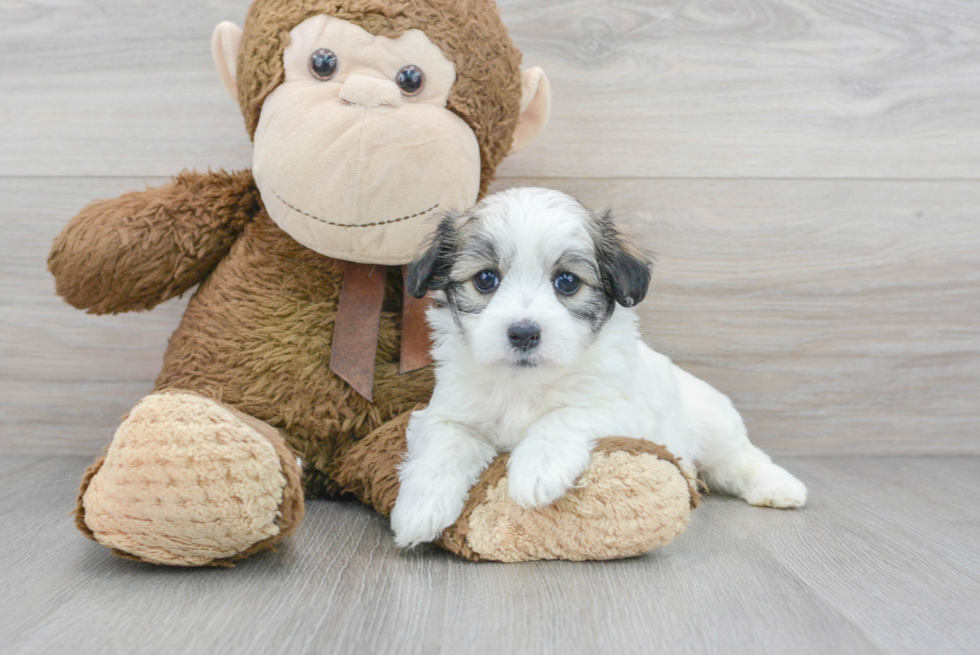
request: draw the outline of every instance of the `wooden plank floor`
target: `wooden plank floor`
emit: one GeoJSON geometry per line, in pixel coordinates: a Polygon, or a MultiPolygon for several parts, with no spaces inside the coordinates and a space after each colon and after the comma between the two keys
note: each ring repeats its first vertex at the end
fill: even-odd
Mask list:
{"type": "Polygon", "coordinates": [[[799,512],[754,508],[731,498],[710,498],[695,513],[689,530],[670,546],[636,559],[607,563],[470,564],[429,547],[405,554],[394,547],[386,521],[355,502],[312,501],[304,528],[278,552],[261,555],[230,569],[183,570],[155,567],[118,559],[75,532],[69,516],[71,494],[88,459],[78,456],[0,456],[0,650],[7,655],[45,653],[562,653],[980,653],[980,510],[974,501],[980,492],[980,457],[918,457],[786,458],[780,461],[810,486],[812,504],[799,512]]]}

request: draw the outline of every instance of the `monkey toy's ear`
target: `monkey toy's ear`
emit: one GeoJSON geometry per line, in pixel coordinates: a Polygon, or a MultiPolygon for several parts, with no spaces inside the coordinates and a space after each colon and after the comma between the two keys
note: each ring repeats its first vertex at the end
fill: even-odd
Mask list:
{"type": "Polygon", "coordinates": [[[233,99],[237,101],[238,97],[236,78],[238,52],[243,30],[233,23],[224,21],[215,28],[212,37],[212,56],[220,77],[226,89],[233,99]]]}
{"type": "Polygon", "coordinates": [[[509,154],[517,153],[531,144],[543,130],[547,124],[549,119],[551,98],[549,81],[543,70],[537,66],[522,71],[521,77],[522,85],[521,112],[515,131],[512,144],[509,154]]]}
{"type": "Polygon", "coordinates": [[[423,252],[407,266],[406,283],[408,293],[416,298],[423,298],[429,290],[441,290],[446,288],[457,248],[459,216],[453,212],[443,217],[423,252]]]}

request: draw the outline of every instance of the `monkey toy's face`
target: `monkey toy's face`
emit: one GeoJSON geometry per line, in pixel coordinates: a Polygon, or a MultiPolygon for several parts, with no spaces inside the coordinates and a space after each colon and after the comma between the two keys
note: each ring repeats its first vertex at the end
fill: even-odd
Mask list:
{"type": "Polygon", "coordinates": [[[470,206],[476,200],[480,179],[480,155],[476,137],[465,122],[445,107],[455,79],[455,67],[421,31],[411,29],[395,39],[372,35],[360,27],[340,19],[321,15],[306,20],[290,32],[291,40],[284,54],[285,81],[266,98],[255,134],[254,176],[270,216],[299,242],[323,254],[376,263],[403,263],[411,259],[424,234],[431,228],[426,219],[441,209],[470,206]]]}
{"type": "Polygon", "coordinates": [[[477,138],[468,124],[446,106],[456,78],[455,64],[419,29],[406,30],[396,38],[372,34],[357,25],[333,16],[320,15],[309,18],[292,29],[283,56],[284,80],[265,98],[254,134],[253,174],[269,216],[298,242],[322,254],[356,262],[400,265],[412,260],[425,236],[432,230],[432,217],[443,210],[467,208],[477,200],[481,179],[481,155],[477,138]]]}

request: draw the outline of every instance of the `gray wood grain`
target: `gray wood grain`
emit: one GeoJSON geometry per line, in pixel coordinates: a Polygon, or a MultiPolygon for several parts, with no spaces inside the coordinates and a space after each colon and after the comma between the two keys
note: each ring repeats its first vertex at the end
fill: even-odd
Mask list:
{"type": "Polygon", "coordinates": [[[604,563],[471,564],[426,547],[406,554],[394,548],[386,521],[356,503],[311,502],[304,528],[279,551],[245,561],[234,569],[174,570],[121,561],[75,532],[69,517],[74,487],[88,459],[76,457],[2,456],[0,462],[0,629],[4,653],[173,653],[177,652],[254,653],[651,653],[973,653],[980,649],[980,558],[975,547],[980,535],[980,513],[970,499],[980,493],[980,457],[787,458],[780,461],[810,486],[812,504],[798,512],[753,508],[731,498],[711,497],[695,512],[690,528],[674,544],[637,559],[604,563]]]}
{"type": "MultiPolygon", "coordinates": [[[[547,68],[554,92],[553,121],[538,145],[504,163],[504,176],[619,177],[806,177],[974,179],[980,176],[980,98],[980,4],[963,0],[672,0],[658,3],[501,0],[502,14],[528,64],[547,68]]],[[[0,6],[0,175],[57,176],[92,175],[170,175],[185,167],[243,167],[250,161],[250,146],[235,104],[225,94],[210,63],[210,32],[221,19],[241,23],[249,0],[199,0],[103,2],[94,0],[25,0],[0,6]]]]}
{"type": "MultiPolygon", "coordinates": [[[[528,180],[500,180],[496,189],[516,183],[544,183],[571,193],[593,206],[611,205],[659,258],[649,297],[640,307],[645,335],[652,345],[732,396],[745,416],[754,441],[776,453],[980,453],[980,220],[980,185],[965,182],[650,180],[528,180]]],[[[0,216],[7,238],[0,242],[0,451],[96,453],[109,439],[121,415],[151,388],[170,332],[176,327],[186,300],[172,301],[149,313],[96,318],[73,309],[56,297],[44,263],[49,245],[65,221],[91,199],[142,187],[143,179],[0,179],[0,216]]]]}

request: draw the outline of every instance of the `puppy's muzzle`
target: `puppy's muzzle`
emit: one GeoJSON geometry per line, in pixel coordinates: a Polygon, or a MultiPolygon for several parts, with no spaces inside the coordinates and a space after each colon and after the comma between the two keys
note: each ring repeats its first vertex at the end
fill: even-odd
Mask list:
{"type": "Polygon", "coordinates": [[[540,344],[541,330],[540,326],[535,323],[527,321],[523,321],[510,326],[507,333],[509,341],[514,348],[523,352],[528,352],[536,348],[540,344]]]}

